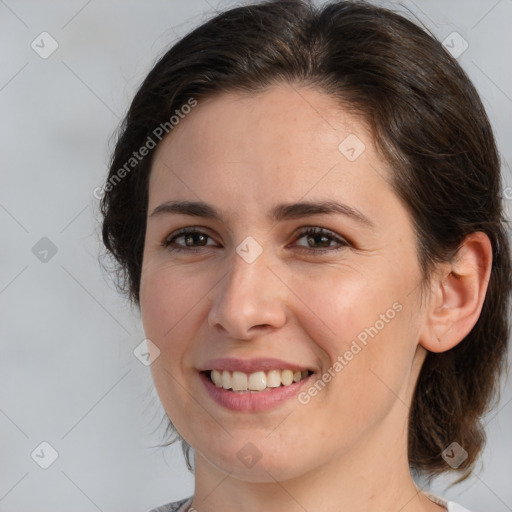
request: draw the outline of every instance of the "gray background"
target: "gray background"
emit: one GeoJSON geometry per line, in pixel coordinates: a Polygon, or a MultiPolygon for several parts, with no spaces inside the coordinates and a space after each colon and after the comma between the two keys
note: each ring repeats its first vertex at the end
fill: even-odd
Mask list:
{"type": "MultiPolygon", "coordinates": [[[[0,292],[1,321],[0,372],[0,511],[143,512],[151,507],[193,494],[193,478],[185,468],[179,447],[155,448],[163,439],[162,409],[152,385],[149,369],[133,356],[133,350],[144,337],[138,314],[121,299],[98,265],[99,239],[98,205],[92,191],[102,184],[115,130],[141,80],[168,45],[215,12],[235,4],[231,1],[198,0],[176,1],[44,1],[0,0],[0,43],[2,50],[0,85],[2,187],[0,191],[0,218],[2,225],[0,292]],[[50,33],[60,46],[45,60],[30,45],[44,30],[50,33]],[[47,470],[40,467],[51,454],[46,448],[35,450],[45,440],[58,452],[58,458],[47,470]],[[58,251],[53,256],[48,241],[38,242],[46,236],[58,251]]],[[[456,30],[470,45],[458,59],[478,88],[493,123],[502,156],[506,185],[512,187],[511,169],[512,68],[510,63],[512,0],[466,1],[409,0],[383,3],[414,14],[442,40],[456,30]]],[[[487,417],[489,440],[482,462],[482,471],[460,486],[446,490],[448,480],[440,479],[431,490],[459,502],[475,512],[512,511],[512,403],[512,385],[507,383],[498,407],[487,417]]],[[[511,210],[512,188],[508,190],[507,210],[511,210]]]]}

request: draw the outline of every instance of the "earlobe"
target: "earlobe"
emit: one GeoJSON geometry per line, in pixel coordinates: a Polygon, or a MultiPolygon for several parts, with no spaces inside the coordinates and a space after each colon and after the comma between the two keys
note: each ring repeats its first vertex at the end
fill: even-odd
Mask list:
{"type": "Polygon", "coordinates": [[[487,235],[482,232],[476,232],[467,236],[461,245],[452,263],[444,263],[440,268],[439,277],[432,284],[430,300],[426,310],[426,322],[419,341],[424,348],[432,352],[443,352],[451,349],[465,338],[477,322],[485,299],[492,266],[492,245],[487,235]]]}

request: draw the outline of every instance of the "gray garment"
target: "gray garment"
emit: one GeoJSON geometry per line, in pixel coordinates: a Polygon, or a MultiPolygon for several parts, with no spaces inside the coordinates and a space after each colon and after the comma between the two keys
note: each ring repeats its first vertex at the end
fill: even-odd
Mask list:
{"type": "MultiPolygon", "coordinates": [[[[172,503],[167,504],[151,510],[150,512],[187,512],[190,506],[192,501],[192,497],[189,497],[180,501],[172,503]]],[[[448,512],[470,512],[461,506],[454,502],[448,501],[444,499],[429,493],[424,493],[430,500],[446,508],[448,512]]]]}
{"type": "Polygon", "coordinates": [[[179,501],[160,506],[149,511],[150,512],[186,512],[192,501],[192,496],[179,501]]]}

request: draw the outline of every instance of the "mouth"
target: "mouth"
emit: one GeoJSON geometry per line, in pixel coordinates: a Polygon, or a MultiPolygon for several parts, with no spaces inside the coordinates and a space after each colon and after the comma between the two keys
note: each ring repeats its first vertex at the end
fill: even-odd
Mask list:
{"type": "Polygon", "coordinates": [[[311,383],[319,371],[297,363],[275,358],[242,358],[224,357],[208,361],[196,368],[201,381],[207,394],[215,403],[227,410],[241,412],[259,412],[270,411],[284,405],[298,395],[301,389],[311,383]]]}
{"type": "Polygon", "coordinates": [[[233,371],[212,369],[199,372],[205,377],[216,387],[235,393],[256,393],[269,392],[278,388],[284,388],[300,382],[307,379],[314,373],[312,370],[274,369],[249,373],[238,371],[233,371]]]}

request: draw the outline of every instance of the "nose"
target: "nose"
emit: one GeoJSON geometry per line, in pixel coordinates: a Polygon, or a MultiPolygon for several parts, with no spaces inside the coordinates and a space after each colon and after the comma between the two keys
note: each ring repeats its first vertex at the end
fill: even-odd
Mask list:
{"type": "Polygon", "coordinates": [[[238,340],[249,340],[255,336],[261,336],[264,331],[270,331],[282,327],[286,322],[286,310],[285,306],[286,290],[284,286],[268,267],[264,251],[255,261],[249,263],[235,252],[229,264],[229,270],[215,289],[213,301],[208,317],[208,322],[211,327],[223,331],[223,334],[238,340]]]}

